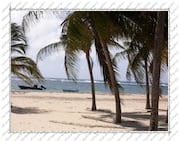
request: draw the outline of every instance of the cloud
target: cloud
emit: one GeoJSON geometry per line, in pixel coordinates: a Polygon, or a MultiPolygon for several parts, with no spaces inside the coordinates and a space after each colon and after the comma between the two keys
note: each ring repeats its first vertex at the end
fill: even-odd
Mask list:
{"type": "Polygon", "coordinates": [[[59,40],[61,29],[58,24],[59,22],[57,18],[53,17],[50,19],[46,19],[40,20],[40,22],[33,26],[30,31],[26,33],[27,39],[28,39],[29,49],[27,51],[27,55],[32,58],[35,59],[37,54],[40,49],[52,43],[58,42],[59,40]]]}
{"type": "Polygon", "coordinates": [[[22,10],[19,11],[15,10],[11,10],[11,22],[14,23],[12,22],[19,24],[17,25],[21,25],[22,24],[23,16],[29,12],[30,11],[22,10]]]}

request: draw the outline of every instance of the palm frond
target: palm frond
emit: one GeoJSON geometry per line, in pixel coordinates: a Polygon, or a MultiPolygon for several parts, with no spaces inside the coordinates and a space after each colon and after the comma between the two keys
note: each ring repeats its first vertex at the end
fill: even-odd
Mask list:
{"type": "Polygon", "coordinates": [[[66,72],[68,79],[71,79],[75,81],[77,78],[78,66],[79,68],[78,63],[79,59],[78,56],[78,52],[76,51],[72,51],[67,48],[66,47],[65,56],[65,64],[64,62],[66,72]]]}
{"type": "Polygon", "coordinates": [[[66,48],[65,49],[65,66],[66,72],[68,79],[73,79],[74,81],[77,77],[78,68],[78,64],[77,62],[79,59],[77,54],[79,54],[76,52],[82,51],[85,53],[87,53],[89,51],[92,44],[93,36],[91,31],[88,26],[85,22],[85,19],[83,18],[82,17],[83,14],[78,12],[74,12],[67,17],[62,24],[62,34],[61,38],[60,38],[63,44],[66,48]]]}
{"type": "Polygon", "coordinates": [[[30,75],[23,74],[22,72],[18,71],[14,71],[13,73],[18,77],[28,84],[30,85],[34,83],[32,81],[29,76],[30,75]]]}
{"type": "Polygon", "coordinates": [[[24,79],[22,79],[28,83],[32,82],[28,80],[31,79],[30,77],[32,77],[38,80],[42,80],[43,78],[43,77],[40,72],[38,68],[37,67],[36,63],[31,59],[27,57],[23,56],[18,56],[20,57],[11,57],[11,72],[21,78],[24,76],[24,79]],[[27,78],[28,76],[28,79],[27,78]]]}
{"type": "Polygon", "coordinates": [[[112,39],[111,38],[108,44],[112,46],[113,47],[121,49],[125,49],[125,47],[118,42],[112,39]]]}
{"type": "Polygon", "coordinates": [[[25,50],[27,46],[27,45],[22,43],[18,43],[16,44],[11,44],[11,52],[14,53],[15,53],[15,52],[23,55],[24,53],[25,55],[25,50]]]}
{"type": "Polygon", "coordinates": [[[23,17],[22,26],[22,27],[25,32],[30,29],[28,28],[31,26],[32,26],[38,22],[39,22],[40,19],[44,17],[44,11],[30,11],[23,17]]]}
{"type": "Polygon", "coordinates": [[[36,62],[40,61],[38,60],[44,60],[42,59],[53,53],[58,52],[59,52],[63,45],[63,43],[61,42],[55,42],[57,43],[53,43],[46,46],[40,49],[38,53],[36,58],[36,62]]]}
{"type": "Polygon", "coordinates": [[[34,11],[29,11],[23,18],[22,25],[22,29],[23,27],[24,32],[28,31],[30,28],[31,27],[38,23],[38,21],[39,23],[41,19],[44,19],[49,17],[56,16],[58,17],[59,16],[59,12],[57,11],[49,10],[51,11],[47,10],[48,11],[42,10],[32,10],[34,11]]]}
{"type": "Polygon", "coordinates": [[[12,23],[11,26],[11,52],[13,53],[17,52],[15,53],[25,54],[25,51],[28,45],[27,44],[25,35],[21,27],[16,24],[17,23],[12,23]]]}
{"type": "MultiPolygon", "coordinates": [[[[43,77],[40,72],[35,62],[31,59],[27,57],[23,56],[24,55],[28,45],[27,44],[26,38],[24,32],[22,28],[15,23],[12,23],[11,26],[11,54],[11,72],[23,80],[27,83],[29,84],[32,83],[31,77],[32,77],[40,81],[41,79],[42,81],[43,77]],[[20,56],[14,56],[13,53],[16,53],[20,54],[20,56]]],[[[16,55],[18,54],[14,54],[16,55]]]]}
{"type": "Polygon", "coordinates": [[[15,23],[11,23],[11,43],[16,42],[20,42],[26,44],[27,44],[25,35],[22,28],[20,27],[22,26],[20,26],[15,23]]]}

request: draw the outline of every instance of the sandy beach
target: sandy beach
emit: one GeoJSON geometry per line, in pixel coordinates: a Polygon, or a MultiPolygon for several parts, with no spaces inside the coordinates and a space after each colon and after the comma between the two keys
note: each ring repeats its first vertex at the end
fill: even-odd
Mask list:
{"type": "MultiPolygon", "coordinates": [[[[78,132],[103,132],[140,131],[148,131],[150,115],[150,112],[145,109],[145,95],[137,94],[125,94],[121,95],[122,103],[122,124],[114,124],[115,114],[115,107],[114,96],[110,94],[97,94],[96,97],[97,111],[91,111],[91,94],[66,93],[44,92],[12,92],[11,97],[11,102],[13,106],[11,110],[10,121],[10,126],[11,132],[22,132],[20,131],[29,132],[63,132],[67,131],[78,132]]],[[[165,131],[168,130],[168,125],[165,123],[166,113],[168,103],[167,96],[161,96],[159,103],[159,130],[165,131]]]]}

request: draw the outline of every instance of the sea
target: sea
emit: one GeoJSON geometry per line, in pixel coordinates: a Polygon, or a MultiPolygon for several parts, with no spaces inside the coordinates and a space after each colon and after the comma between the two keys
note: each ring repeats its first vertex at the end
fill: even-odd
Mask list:
{"type": "MultiPolygon", "coordinates": [[[[41,82],[34,81],[34,84],[38,85],[39,88],[41,85],[47,88],[41,91],[59,92],[63,92],[63,90],[72,91],[77,91],[80,93],[90,93],[91,91],[91,85],[89,80],[79,80],[75,81],[66,79],[52,78],[48,78],[41,82]]],[[[123,94],[127,93],[128,94],[145,94],[145,84],[140,84],[140,85],[135,82],[124,82],[120,81],[122,82],[117,82],[119,83],[121,87],[119,89],[120,93],[123,94]]],[[[105,94],[109,93],[111,92],[108,86],[101,80],[96,80],[95,83],[95,89],[96,93],[105,94]]],[[[19,85],[30,86],[20,79],[16,78],[11,78],[11,91],[38,91],[36,90],[21,90],[19,87],[19,85]]],[[[168,93],[168,84],[163,83],[160,88],[162,93],[162,94],[167,95],[168,93]]]]}

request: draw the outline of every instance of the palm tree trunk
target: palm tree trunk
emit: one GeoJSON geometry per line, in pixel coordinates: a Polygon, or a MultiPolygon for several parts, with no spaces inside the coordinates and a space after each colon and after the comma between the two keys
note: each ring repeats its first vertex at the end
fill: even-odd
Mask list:
{"type": "Polygon", "coordinates": [[[118,86],[116,81],[115,74],[113,68],[111,59],[109,53],[108,49],[106,45],[107,44],[104,44],[102,43],[104,54],[107,61],[107,64],[109,72],[111,79],[111,81],[112,91],[115,96],[115,100],[116,114],[116,118],[115,122],[117,123],[121,123],[121,108],[120,99],[118,86]]]}
{"type": "Polygon", "coordinates": [[[160,78],[161,60],[161,52],[162,42],[164,39],[164,26],[165,16],[165,12],[157,12],[157,18],[155,34],[154,45],[154,54],[153,74],[152,92],[152,107],[151,114],[150,125],[149,130],[153,131],[157,131],[158,129],[158,107],[159,99],[160,87],[159,82],[160,84],[160,78]]]}
{"type": "Polygon", "coordinates": [[[168,123],[168,108],[167,110],[165,123],[168,123]]]}
{"type": "Polygon", "coordinates": [[[145,67],[144,65],[145,69],[146,81],[146,107],[144,108],[149,109],[150,109],[150,89],[149,84],[148,71],[147,59],[144,60],[145,64],[145,67]]]}
{"type": "Polygon", "coordinates": [[[94,35],[96,40],[98,40],[102,47],[102,50],[104,54],[106,60],[107,68],[109,72],[110,78],[110,83],[112,92],[115,96],[115,101],[116,113],[116,117],[115,122],[117,123],[121,123],[121,108],[120,99],[118,86],[116,80],[114,71],[111,58],[110,57],[109,51],[108,50],[107,45],[101,38],[101,36],[99,32],[97,31],[94,20],[95,16],[93,15],[92,14],[91,24],[94,35]]]}
{"type": "Polygon", "coordinates": [[[92,66],[90,60],[89,51],[87,51],[86,54],[86,58],[88,66],[90,77],[91,85],[92,99],[92,105],[91,109],[92,111],[96,111],[96,103],[95,92],[94,79],[93,75],[92,66]]]}

